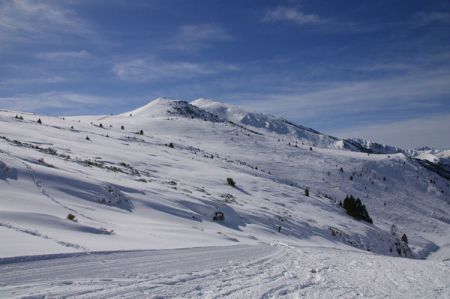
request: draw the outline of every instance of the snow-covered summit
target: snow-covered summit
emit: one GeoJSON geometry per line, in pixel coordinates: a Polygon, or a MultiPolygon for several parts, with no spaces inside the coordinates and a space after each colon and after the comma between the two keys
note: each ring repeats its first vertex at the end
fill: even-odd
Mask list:
{"type": "Polygon", "coordinates": [[[16,244],[30,239],[40,243],[34,251],[22,246],[19,254],[30,254],[66,251],[153,248],[264,242],[271,242],[275,239],[298,244],[317,243],[321,246],[350,246],[380,254],[422,257],[448,242],[450,220],[447,212],[449,183],[404,154],[369,155],[361,150],[346,150],[344,141],[292,123],[281,118],[246,111],[237,107],[208,100],[196,100],[192,104],[182,101],[159,98],[142,107],[120,115],[71,117],[61,118],[0,111],[0,189],[6,200],[0,202],[0,233],[6,244],[0,251],[3,256],[18,254],[16,244]],[[346,195],[353,195],[363,201],[374,220],[373,225],[357,221],[348,216],[339,205],[346,195]],[[393,223],[408,235],[410,251],[389,230],[393,223]],[[225,212],[225,221],[219,224],[213,220],[215,211],[225,212]],[[227,178],[234,178],[237,187],[227,186],[227,178]],[[79,222],[68,222],[68,214],[73,214],[79,222]]]}
{"type": "Polygon", "coordinates": [[[405,149],[400,147],[383,144],[373,141],[357,138],[342,139],[322,133],[310,128],[306,127],[276,116],[266,114],[247,111],[237,106],[208,99],[201,98],[191,102],[191,104],[218,116],[223,119],[242,125],[266,132],[301,140],[303,144],[326,148],[347,150],[361,152],[377,154],[396,154],[400,153],[428,164],[432,162],[432,170],[435,171],[435,166],[440,167],[439,174],[450,178],[450,164],[449,151],[432,149],[427,147],[419,149],[405,149]]]}
{"type": "MultiPolygon", "coordinates": [[[[402,278],[410,284],[414,282],[441,295],[448,292],[434,276],[447,277],[450,248],[449,181],[438,175],[443,168],[429,161],[448,159],[448,152],[423,151],[423,163],[403,153],[385,154],[366,154],[376,149],[373,143],[364,148],[361,144],[331,137],[275,117],[249,112],[234,106],[206,100],[187,102],[160,98],[140,108],[120,115],[71,117],[60,118],[0,110],[0,271],[9,269],[0,278],[0,296],[41,295],[34,277],[22,276],[18,268],[28,273],[42,274],[23,268],[21,263],[12,268],[6,264],[40,257],[16,257],[26,255],[78,253],[89,266],[85,271],[97,277],[98,269],[91,259],[102,260],[101,255],[89,255],[94,251],[161,249],[152,253],[117,253],[101,264],[109,278],[120,273],[107,269],[118,256],[136,258],[133,263],[121,263],[129,270],[126,280],[118,278],[117,283],[136,282],[136,266],[158,272],[158,278],[148,276],[143,282],[165,287],[159,270],[163,268],[169,285],[178,279],[195,285],[195,293],[177,293],[174,297],[192,297],[218,293],[197,293],[198,278],[213,286],[217,275],[241,274],[235,281],[247,280],[255,275],[253,269],[267,280],[267,271],[277,270],[273,288],[279,290],[278,284],[286,285],[286,276],[295,288],[299,287],[298,277],[306,278],[305,285],[336,277],[333,270],[344,278],[330,288],[328,282],[323,283],[323,289],[341,290],[353,278],[367,279],[368,270],[374,279],[387,273],[393,279],[402,278]],[[344,210],[346,195],[361,199],[374,223],[358,221],[344,210]],[[190,266],[205,258],[205,251],[212,257],[199,273],[190,266]],[[396,256],[434,259],[426,262],[396,260],[386,256],[396,256]],[[181,269],[177,260],[182,260],[189,275],[172,276],[181,269]],[[416,273],[413,269],[423,269],[421,276],[405,277],[404,273],[416,273]],[[248,259],[254,250],[260,250],[260,254],[248,259]],[[248,261],[240,269],[234,266],[242,261],[248,261]],[[167,258],[161,262],[161,252],[167,252],[167,258]],[[436,285],[430,286],[424,278],[433,280],[436,285]],[[346,144],[354,145],[354,150],[346,150],[346,144]],[[171,248],[188,248],[192,249],[167,251],[171,248]],[[296,269],[297,273],[286,273],[286,269],[296,269]],[[224,219],[214,218],[220,211],[224,219]],[[27,289],[23,288],[25,281],[30,281],[27,289]],[[10,282],[16,283],[15,289],[9,287],[10,282]]],[[[96,283],[89,285],[102,292],[112,284],[102,280],[100,289],[96,283]]],[[[65,258],[70,274],[81,270],[69,268],[77,261],[65,258]]],[[[70,288],[79,283],[67,284],[65,278],[60,285],[70,288]]],[[[104,296],[129,294],[117,290],[104,296]]],[[[30,262],[29,266],[35,269],[45,264],[30,262]]],[[[68,289],[59,295],[49,293],[49,297],[64,297],[68,289]]],[[[48,289],[54,290],[54,279],[44,275],[52,282],[48,289]]],[[[260,281],[250,281],[251,286],[260,285],[260,281]]],[[[152,293],[154,285],[145,284],[152,293]]],[[[260,297],[269,294],[252,292],[260,297]]],[[[86,284],[81,290],[86,296],[86,284]]],[[[334,293],[328,297],[343,295],[334,293]]]]}
{"type": "Polygon", "coordinates": [[[164,117],[177,116],[191,118],[196,118],[213,121],[219,121],[218,117],[197,107],[192,105],[185,101],[166,98],[161,97],[151,101],[147,104],[134,110],[118,115],[122,117],[133,116],[142,118],[149,117],[164,117]]]}
{"type": "Polygon", "coordinates": [[[299,125],[282,118],[271,115],[260,113],[247,111],[239,107],[232,105],[207,99],[198,99],[191,102],[191,104],[219,116],[220,117],[238,124],[252,127],[267,133],[273,133],[301,140],[304,144],[327,148],[341,149],[346,148],[350,149],[354,148],[350,144],[346,144],[345,141],[319,132],[310,128],[299,125]]]}

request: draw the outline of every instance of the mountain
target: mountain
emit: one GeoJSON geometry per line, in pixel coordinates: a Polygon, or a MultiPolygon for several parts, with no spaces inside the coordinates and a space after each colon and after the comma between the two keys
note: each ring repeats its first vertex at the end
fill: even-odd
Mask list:
{"type": "Polygon", "coordinates": [[[415,159],[425,167],[443,177],[450,180],[450,166],[449,151],[442,151],[428,148],[416,149],[405,149],[358,138],[341,139],[336,137],[324,134],[312,129],[294,123],[279,117],[258,113],[250,112],[236,106],[207,99],[198,99],[191,102],[192,105],[198,107],[218,116],[222,119],[250,127],[268,133],[274,133],[289,138],[293,138],[296,142],[301,141],[303,145],[317,146],[323,148],[338,149],[362,152],[376,154],[395,154],[402,153],[410,157],[415,159]]]}
{"type": "MultiPolygon", "coordinates": [[[[0,239],[0,264],[27,260],[26,256],[56,254],[76,254],[109,251],[188,248],[237,245],[254,246],[265,255],[275,254],[264,246],[279,246],[276,252],[279,259],[294,258],[298,252],[291,248],[306,248],[314,254],[327,253],[316,261],[334,263],[334,257],[340,256],[337,263],[378,259],[385,265],[402,264],[393,257],[437,260],[426,263],[408,263],[425,280],[424,268],[449,272],[441,262],[450,258],[449,182],[405,152],[382,154],[369,153],[344,140],[332,137],[274,116],[247,112],[237,107],[205,100],[197,100],[191,103],[160,98],[138,109],[117,115],[54,117],[4,110],[0,110],[0,239]],[[347,195],[360,199],[374,223],[358,220],[348,215],[342,206],[347,195]],[[213,220],[222,212],[225,220],[213,220]]],[[[448,152],[428,152],[442,161],[448,158],[448,152]]],[[[365,271],[364,264],[358,265],[358,270],[365,271]]],[[[178,257],[181,251],[173,251],[178,257]]]]}
{"type": "Polygon", "coordinates": [[[192,105],[219,116],[219,117],[241,125],[248,126],[260,130],[265,133],[273,133],[279,135],[285,135],[293,138],[302,140],[304,144],[315,146],[338,149],[347,148],[355,148],[351,145],[346,143],[345,141],[332,136],[328,136],[310,128],[295,124],[279,117],[259,113],[249,112],[235,106],[206,99],[198,99],[191,102],[192,105]]]}
{"type": "Polygon", "coordinates": [[[211,121],[220,121],[218,116],[192,105],[185,101],[181,101],[173,100],[165,98],[158,98],[141,107],[129,112],[119,115],[119,117],[126,117],[131,116],[148,118],[155,117],[164,117],[177,116],[200,119],[211,121]]]}

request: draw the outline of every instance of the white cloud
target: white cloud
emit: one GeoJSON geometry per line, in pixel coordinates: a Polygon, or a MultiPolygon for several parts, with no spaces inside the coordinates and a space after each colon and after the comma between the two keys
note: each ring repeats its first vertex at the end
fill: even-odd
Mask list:
{"type": "Polygon", "coordinates": [[[85,22],[77,16],[75,12],[67,8],[61,6],[61,2],[51,1],[10,0],[12,1],[0,1],[0,41],[4,42],[8,41],[25,42],[32,40],[47,38],[52,35],[67,34],[83,37],[92,37],[93,33],[85,22]]]}
{"type": "Polygon", "coordinates": [[[445,115],[440,115],[427,118],[420,118],[384,124],[367,126],[363,127],[345,129],[340,131],[335,131],[331,133],[340,137],[348,138],[351,137],[358,137],[386,144],[399,146],[407,148],[414,148],[424,146],[430,146],[443,149],[450,149],[450,114],[445,115]]]}
{"type": "Polygon", "coordinates": [[[252,106],[258,99],[258,104],[255,108],[263,112],[268,112],[291,118],[311,119],[312,118],[337,117],[348,114],[357,115],[361,113],[379,113],[392,109],[431,107],[437,103],[431,99],[450,96],[450,70],[444,71],[430,71],[376,80],[340,82],[334,82],[315,84],[306,87],[302,86],[295,88],[295,83],[291,84],[292,88],[289,92],[244,94],[237,95],[245,105],[252,106]]]}
{"type": "Polygon", "coordinates": [[[30,112],[47,111],[51,109],[70,110],[74,111],[86,110],[93,107],[101,105],[112,106],[118,103],[120,101],[115,98],[84,94],[65,91],[62,92],[54,91],[37,94],[25,94],[9,97],[0,97],[0,106],[5,109],[30,112]]]}
{"type": "Polygon", "coordinates": [[[321,18],[317,15],[313,14],[307,14],[303,12],[299,9],[295,7],[278,6],[278,7],[268,10],[263,18],[264,22],[290,21],[301,25],[310,24],[316,24],[325,23],[328,21],[321,18]]]}
{"type": "Polygon", "coordinates": [[[13,85],[19,85],[23,86],[25,84],[54,84],[63,82],[67,81],[67,78],[57,75],[42,74],[40,75],[32,76],[28,77],[14,78],[8,78],[0,81],[0,86],[10,87],[13,85]]]}
{"type": "Polygon", "coordinates": [[[222,27],[215,24],[198,24],[194,25],[193,24],[189,25],[184,25],[180,27],[178,36],[176,37],[186,42],[192,42],[215,41],[230,41],[234,38],[222,27]]]}
{"type": "Polygon", "coordinates": [[[93,56],[88,52],[84,50],[79,50],[81,51],[68,51],[54,52],[50,52],[40,53],[35,56],[38,58],[48,60],[57,60],[76,59],[80,59],[89,58],[93,56]]]}
{"type": "Polygon", "coordinates": [[[151,58],[139,58],[133,60],[116,63],[113,67],[112,71],[119,79],[140,82],[152,81],[156,80],[175,78],[189,78],[213,74],[228,71],[234,71],[238,69],[236,66],[232,65],[219,63],[213,64],[202,64],[182,61],[174,62],[162,61],[151,58]]]}
{"type": "Polygon", "coordinates": [[[187,24],[179,27],[177,33],[166,41],[162,46],[168,49],[184,50],[195,51],[208,46],[215,42],[229,42],[234,40],[234,37],[224,28],[216,24],[210,23],[206,23],[204,24],[187,24]]]}
{"type": "Polygon", "coordinates": [[[412,69],[414,67],[413,65],[399,62],[394,62],[396,63],[385,63],[375,64],[361,67],[358,69],[365,71],[371,71],[375,72],[382,71],[403,71],[412,69]]]}
{"type": "Polygon", "coordinates": [[[448,12],[440,12],[436,11],[434,12],[422,12],[417,14],[416,17],[417,21],[417,25],[424,25],[440,23],[441,24],[445,24],[449,25],[450,23],[450,13],[448,12]]]}

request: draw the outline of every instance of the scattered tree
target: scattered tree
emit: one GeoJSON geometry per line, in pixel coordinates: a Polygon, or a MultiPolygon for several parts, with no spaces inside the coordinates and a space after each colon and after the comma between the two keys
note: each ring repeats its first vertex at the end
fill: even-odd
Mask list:
{"type": "Polygon", "coordinates": [[[125,128],[122,124],[121,126],[121,130],[124,130],[125,128]]]}
{"type": "Polygon", "coordinates": [[[103,128],[103,126],[101,122],[99,125],[100,128],[103,128]]]}
{"type": "Polygon", "coordinates": [[[77,221],[76,216],[73,214],[70,213],[67,215],[67,219],[75,222],[77,221]]]}
{"type": "Polygon", "coordinates": [[[304,192],[305,196],[309,197],[309,188],[306,188],[304,192]]]}
{"type": "Polygon", "coordinates": [[[405,233],[404,233],[401,238],[401,240],[407,244],[408,244],[408,239],[405,233]]]}
{"type": "Polygon", "coordinates": [[[37,123],[42,124],[42,122],[40,118],[39,118],[37,122],[37,123]]]}
{"type": "Polygon", "coordinates": [[[396,236],[398,230],[395,224],[392,224],[392,225],[390,229],[390,231],[392,236],[396,236]]]}
{"type": "Polygon", "coordinates": [[[88,141],[90,141],[89,135],[88,137],[87,135],[85,139],[88,141]]]}
{"type": "Polygon", "coordinates": [[[140,130],[139,133],[140,135],[144,135],[144,131],[142,130],[140,130]]]}
{"type": "Polygon", "coordinates": [[[171,148],[174,148],[174,145],[171,141],[168,146],[171,148]]]}
{"type": "Polygon", "coordinates": [[[229,185],[233,187],[235,187],[235,182],[232,178],[228,177],[226,180],[228,185],[229,185]]]}
{"type": "Polygon", "coordinates": [[[362,220],[367,222],[369,223],[373,223],[373,222],[368,213],[364,205],[359,198],[355,199],[351,194],[350,196],[346,196],[343,203],[343,207],[347,212],[347,214],[353,217],[358,220],[362,220]]]}

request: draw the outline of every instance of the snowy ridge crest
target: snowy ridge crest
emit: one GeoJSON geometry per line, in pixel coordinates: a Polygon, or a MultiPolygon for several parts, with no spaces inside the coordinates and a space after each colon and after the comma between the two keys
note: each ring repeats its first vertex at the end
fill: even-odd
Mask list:
{"type": "Polygon", "coordinates": [[[126,113],[119,115],[122,116],[134,116],[142,118],[145,117],[172,117],[170,116],[178,117],[182,117],[194,119],[200,119],[208,121],[216,122],[223,121],[218,116],[193,105],[192,105],[185,101],[180,100],[176,100],[165,98],[158,98],[141,107],[126,113]]]}

